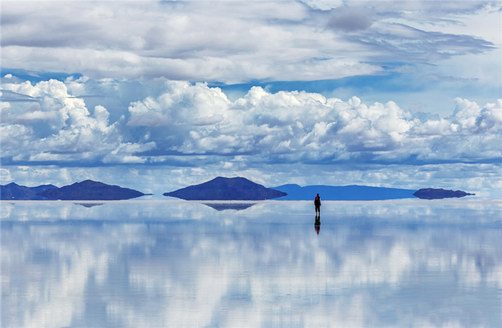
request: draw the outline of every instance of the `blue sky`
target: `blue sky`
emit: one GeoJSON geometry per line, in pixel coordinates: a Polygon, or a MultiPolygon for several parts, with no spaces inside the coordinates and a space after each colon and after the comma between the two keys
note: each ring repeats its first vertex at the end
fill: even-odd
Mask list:
{"type": "Polygon", "coordinates": [[[502,3],[498,1],[413,1],[383,2],[306,0],[302,1],[106,1],[98,3],[85,1],[3,1],[1,15],[1,154],[0,183],[15,181],[29,185],[48,183],[63,184],[90,178],[158,193],[221,175],[242,175],[270,186],[293,182],[299,183],[364,184],[414,188],[430,186],[459,188],[499,197],[502,186],[502,3]]]}

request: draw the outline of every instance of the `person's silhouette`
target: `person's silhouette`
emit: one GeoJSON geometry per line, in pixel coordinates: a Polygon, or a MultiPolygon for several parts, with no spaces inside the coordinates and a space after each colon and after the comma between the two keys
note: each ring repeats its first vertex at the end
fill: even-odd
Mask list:
{"type": "Polygon", "coordinates": [[[320,216],[320,212],[321,202],[320,196],[318,193],[315,197],[314,201],[315,209],[316,216],[320,216]]]}

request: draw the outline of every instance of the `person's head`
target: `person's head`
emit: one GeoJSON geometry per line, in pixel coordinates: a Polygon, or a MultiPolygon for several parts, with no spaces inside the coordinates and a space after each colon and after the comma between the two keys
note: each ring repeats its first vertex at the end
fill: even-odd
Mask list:
{"type": "Polygon", "coordinates": [[[318,192],[316,196],[319,197],[319,196],[318,192]]]}

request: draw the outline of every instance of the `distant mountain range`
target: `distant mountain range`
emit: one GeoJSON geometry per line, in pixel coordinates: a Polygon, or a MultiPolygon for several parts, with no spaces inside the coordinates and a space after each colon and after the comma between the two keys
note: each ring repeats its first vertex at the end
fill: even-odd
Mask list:
{"type": "Polygon", "coordinates": [[[47,185],[42,185],[34,187],[28,187],[17,184],[13,182],[5,185],[0,185],[0,200],[44,200],[48,199],[40,194],[51,189],[57,189],[57,187],[51,184],[47,185]]]}
{"type": "Polygon", "coordinates": [[[264,187],[264,186],[253,182],[245,178],[239,177],[230,178],[218,177],[214,179],[201,184],[190,186],[171,192],[164,193],[163,195],[188,200],[262,200],[278,198],[287,195],[284,192],[264,187]]]}
{"type": "Polygon", "coordinates": [[[340,186],[318,185],[300,186],[296,184],[287,184],[272,188],[281,191],[287,194],[287,195],[278,199],[279,200],[313,200],[315,195],[319,193],[322,200],[384,200],[393,199],[414,198],[413,194],[416,190],[379,187],[365,186],[356,185],[340,186]]]}
{"type": "Polygon", "coordinates": [[[135,198],[145,195],[141,192],[135,190],[114,185],[109,185],[104,183],[91,180],[87,180],[79,182],[59,188],[53,185],[43,185],[35,187],[30,187],[22,186],[12,183],[5,185],[0,185],[0,199],[3,200],[119,200],[135,198]]]}
{"type": "MultiPolygon", "coordinates": [[[[228,178],[222,177],[218,177],[214,179],[201,184],[189,186],[172,192],[164,193],[164,196],[174,197],[189,200],[263,200],[267,199],[288,200],[313,200],[314,196],[319,192],[322,200],[382,200],[415,198],[415,197],[428,199],[458,197],[472,195],[461,191],[451,191],[439,189],[423,189],[419,190],[366,186],[356,185],[340,186],[318,185],[301,186],[294,184],[287,184],[271,188],[267,188],[242,177],[228,178]]],[[[218,206],[211,206],[219,209],[224,207],[218,206]]]]}
{"type": "MultiPolygon", "coordinates": [[[[427,188],[418,190],[365,186],[358,185],[340,186],[319,185],[301,186],[294,184],[289,184],[268,188],[242,177],[226,178],[221,176],[201,184],[189,186],[175,191],[165,193],[162,195],[189,200],[199,200],[203,201],[216,200],[237,200],[254,201],[271,199],[284,200],[312,200],[318,192],[323,200],[382,200],[411,198],[432,199],[456,198],[474,195],[463,191],[427,188]]],[[[135,190],[90,180],[86,180],[59,188],[51,184],[32,187],[21,186],[15,183],[10,183],[6,185],[0,185],[0,200],[122,200],[140,197],[146,194],[135,190]]],[[[249,206],[240,204],[236,205],[207,204],[217,210],[230,209],[242,209],[249,206]]]]}

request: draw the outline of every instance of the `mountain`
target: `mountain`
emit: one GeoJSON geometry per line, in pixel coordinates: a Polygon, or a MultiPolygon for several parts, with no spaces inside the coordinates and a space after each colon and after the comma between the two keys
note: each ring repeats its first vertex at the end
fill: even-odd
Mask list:
{"type": "Polygon", "coordinates": [[[28,187],[19,185],[15,183],[10,183],[6,185],[0,185],[0,200],[43,200],[48,199],[39,194],[47,190],[56,189],[58,188],[52,184],[46,185],[42,185],[34,187],[28,187]]]}
{"type": "Polygon", "coordinates": [[[145,195],[141,192],[135,190],[114,185],[109,185],[104,183],[91,180],[87,180],[76,183],[59,188],[45,190],[39,194],[49,200],[119,200],[135,198],[145,195]]]}
{"type": "Polygon", "coordinates": [[[272,188],[281,191],[288,195],[277,199],[280,200],[313,200],[316,194],[319,193],[322,200],[384,200],[393,199],[414,198],[413,194],[416,190],[379,187],[353,185],[343,186],[315,185],[304,186],[304,187],[294,184],[288,184],[276,187],[272,188]]]}
{"type": "Polygon", "coordinates": [[[214,179],[198,185],[189,186],[172,192],[164,193],[163,195],[189,200],[260,200],[271,199],[281,197],[286,195],[286,193],[265,187],[259,184],[257,184],[245,178],[239,177],[230,178],[218,177],[214,179]]]}
{"type": "Polygon", "coordinates": [[[454,191],[454,190],[437,189],[431,188],[426,188],[424,189],[420,189],[414,193],[415,196],[422,199],[434,199],[455,198],[459,198],[471,195],[475,195],[476,194],[469,193],[459,190],[454,191]]]}

